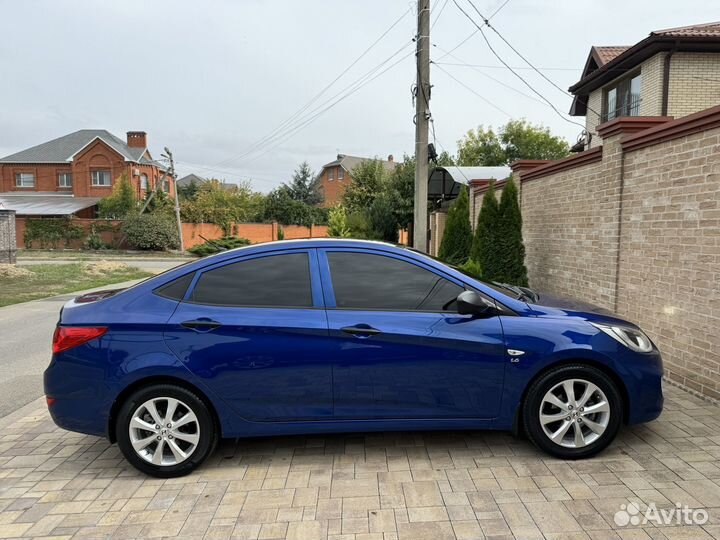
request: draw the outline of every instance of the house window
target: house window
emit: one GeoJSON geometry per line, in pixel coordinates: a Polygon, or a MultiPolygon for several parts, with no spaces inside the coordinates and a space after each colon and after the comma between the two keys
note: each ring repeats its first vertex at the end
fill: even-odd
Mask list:
{"type": "Polygon", "coordinates": [[[58,186],[61,188],[72,188],[72,173],[58,173],[58,186]]]}
{"type": "Polygon", "coordinates": [[[35,177],[33,173],[15,173],[15,183],[16,187],[26,188],[30,188],[35,187],[35,177]]]}
{"type": "Polygon", "coordinates": [[[338,170],[338,180],[343,180],[344,178],[344,171],[343,167],[339,167],[338,170]]]}
{"type": "Polygon", "coordinates": [[[102,170],[91,171],[92,186],[99,186],[103,187],[107,186],[111,186],[111,175],[110,171],[102,170]]]}
{"type": "Polygon", "coordinates": [[[329,168],[327,173],[327,177],[329,181],[332,181],[334,178],[334,168],[329,168]]]}
{"type": "Polygon", "coordinates": [[[148,189],[148,179],[147,175],[143,174],[142,174],[140,178],[140,185],[141,189],[147,191],[148,189]]]}
{"type": "Polygon", "coordinates": [[[634,75],[625,78],[606,90],[605,95],[605,120],[611,120],[618,117],[625,116],[638,116],[640,111],[641,75],[639,72],[634,75]]]}

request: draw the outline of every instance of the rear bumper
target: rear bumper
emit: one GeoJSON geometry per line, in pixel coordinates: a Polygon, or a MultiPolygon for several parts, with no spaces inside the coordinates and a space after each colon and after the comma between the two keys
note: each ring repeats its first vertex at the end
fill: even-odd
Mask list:
{"type": "Polygon", "coordinates": [[[53,360],[44,373],[44,390],[46,395],[55,399],[54,403],[48,407],[51,416],[56,425],[67,430],[98,436],[107,437],[108,416],[111,405],[107,403],[107,397],[110,393],[103,383],[103,377],[78,373],[73,365],[53,360]]]}

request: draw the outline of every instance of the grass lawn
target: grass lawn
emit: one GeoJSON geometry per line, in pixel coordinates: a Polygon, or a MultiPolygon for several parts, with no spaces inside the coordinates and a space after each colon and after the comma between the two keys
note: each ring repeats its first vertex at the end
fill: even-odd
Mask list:
{"type": "Polygon", "coordinates": [[[17,267],[9,265],[0,265],[0,307],[36,299],[88,289],[121,282],[148,277],[154,274],[116,262],[100,261],[91,263],[53,264],[42,264],[23,267],[17,267]]]}

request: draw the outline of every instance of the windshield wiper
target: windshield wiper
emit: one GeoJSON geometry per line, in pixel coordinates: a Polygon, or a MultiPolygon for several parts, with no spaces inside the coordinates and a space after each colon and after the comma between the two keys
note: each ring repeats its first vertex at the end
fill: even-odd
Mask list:
{"type": "Polygon", "coordinates": [[[523,300],[531,302],[536,302],[538,299],[537,295],[526,289],[516,286],[510,284],[497,282],[493,281],[492,283],[498,286],[509,290],[513,292],[517,295],[517,300],[523,300]]]}

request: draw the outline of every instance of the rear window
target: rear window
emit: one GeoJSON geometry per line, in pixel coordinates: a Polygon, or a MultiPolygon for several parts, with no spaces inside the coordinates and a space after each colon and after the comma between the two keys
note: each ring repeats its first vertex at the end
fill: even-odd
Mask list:
{"type": "Polygon", "coordinates": [[[155,290],[155,293],[163,297],[174,300],[181,301],[184,297],[188,288],[196,273],[193,272],[182,276],[155,290]]]}

